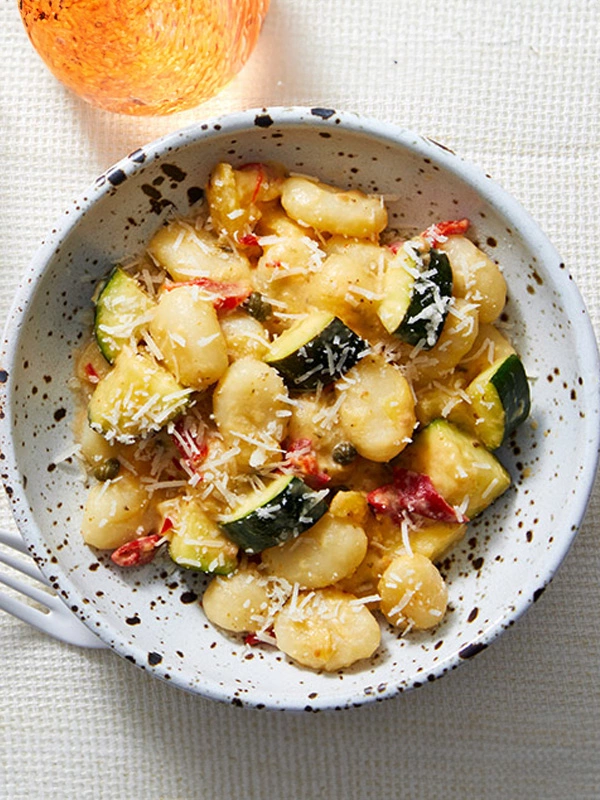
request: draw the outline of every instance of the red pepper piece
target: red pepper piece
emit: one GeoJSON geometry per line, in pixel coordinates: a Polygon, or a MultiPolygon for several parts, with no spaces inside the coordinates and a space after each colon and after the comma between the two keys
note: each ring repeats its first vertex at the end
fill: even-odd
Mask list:
{"type": "MultiPolygon", "coordinates": [[[[244,640],[244,644],[251,646],[256,646],[260,645],[269,644],[269,642],[265,642],[263,639],[259,638],[255,632],[250,632],[245,635],[244,640]]],[[[274,632],[272,626],[265,632],[269,635],[274,637],[274,632]]]]}
{"type": "Polygon", "coordinates": [[[172,440],[182,457],[190,466],[194,468],[204,461],[208,453],[208,444],[202,433],[200,438],[193,424],[190,426],[186,421],[186,416],[175,422],[175,432],[172,436],[172,440]]]}
{"type": "Polygon", "coordinates": [[[238,243],[244,246],[250,247],[259,246],[259,241],[257,236],[253,233],[249,233],[243,235],[238,238],[238,243]]]}
{"type": "Polygon", "coordinates": [[[438,521],[464,523],[469,521],[467,517],[459,512],[444,499],[435,488],[428,476],[401,468],[395,468],[393,474],[393,483],[385,485],[374,490],[367,495],[367,501],[376,512],[388,515],[397,523],[401,522],[405,513],[414,514],[438,521]]]}
{"type": "Polygon", "coordinates": [[[160,531],[160,535],[162,536],[174,527],[174,523],[173,522],[170,518],[166,517],[164,521],[160,531]]]}
{"type": "Polygon", "coordinates": [[[176,422],[171,438],[181,457],[173,460],[177,468],[181,469],[191,478],[197,475],[202,481],[203,477],[200,468],[209,453],[209,445],[203,427],[198,425],[194,419],[189,417],[183,417],[176,422]]]}
{"type": "Polygon", "coordinates": [[[250,171],[257,171],[257,175],[256,182],[250,203],[254,203],[256,201],[265,178],[265,168],[263,164],[258,162],[251,162],[241,166],[239,170],[250,171]]]}
{"type": "Polygon", "coordinates": [[[310,439],[306,438],[301,438],[288,443],[286,447],[286,457],[284,460],[284,466],[289,467],[293,471],[300,473],[303,477],[308,486],[314,489],[322,489],[328,484],[331,479],[328,474],[320,470],[314,448],[310,439]]]}
{"type": "Polygon", "coordinates": [[[168,282],[164,284],[164,290],[169,291],[182,286],[199,286],[212,296],[210,299],[214,307],[217,311],[222,310],[230,310],[235,308],[245,302],[251,293],[251,289],[240,284],[223,282],[204,277],[200,277],[188,281],[178,282],[168,282]]]}
{"type": "Polygon", "coordinates": [[[442,221],[432,225],[425,230],[421,235],[424,238],[429,242],[433,248],[444,242],[449,236],[456,235],[464,235],[469,228],[470,222],[468,219],[464,218],[459,220],[452,220],[442,221]]]}
{"type": "Polygon", "coordinates": [[[388,244],[387,247],[394,255],[398,253],[405,243],[406,240],[400,239],[395,241],[388,244]]]}
{"type": "Polygon", "coordinates": [[[85,365],[84,370],[87,378],[91,383],[95,383],[99,382],[100,378],[98,373],[91,362],[85,365]]]}
{"type": "Polygon", "coordinates": [[[115,550],[111,555],[111,560],[120,567],[134,567],[144,565],[150,563],[153,559],[157,550],[157,544],[162,538],[160,534],[152,534],[125,544],[115,550]]]}

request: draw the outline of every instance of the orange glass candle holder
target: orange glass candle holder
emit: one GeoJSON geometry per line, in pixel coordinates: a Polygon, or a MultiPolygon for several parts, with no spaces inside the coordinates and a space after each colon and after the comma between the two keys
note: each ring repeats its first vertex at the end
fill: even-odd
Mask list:
{"type": "Polygon", "coordinates": [[[54,75],[70,89],[87,101],[106,110],[135,115],[166,114],[195,106],[217,93],[243,66],[254,49],[270,0],[61,0],[20,0],[19,7],[26,30],[33,45],[54,75]]]}

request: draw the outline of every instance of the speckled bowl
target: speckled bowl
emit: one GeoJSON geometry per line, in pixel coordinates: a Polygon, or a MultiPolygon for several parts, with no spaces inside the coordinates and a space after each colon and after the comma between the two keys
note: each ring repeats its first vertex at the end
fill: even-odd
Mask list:
{"type": "Polygon", "coordinates": [[[551,244],[522,208],[488,177],[440,145],[388,124],[326,109],[265,109],[238,113],[177,132],[132,153],[99,178],[89,191],[74,201],[35,257],[8,321],[0,375],[2,473],[19,528],[41,568],[71,608],[106,643],[132,663],[184,689],[238,705],[290,709],[346,707],[388,697],[438,677],[483,649],[537,599],[564,557],[582,518],[595,472],[599,438],[598,359],[596,343],[580,296],[551,244]],[[133,572],[121,570],[83,544],[78,528],[86,491],[73,462],[56,462],[72,445],[73,400],[67,387],[73,364],[73,351],[85,336],[93,287],[115,262],[139,252],[168,215],[186,213],[197,203],[211,167],[220,159],[239,163],[264,160],[283,161],[290,169],[316,175],[327,181],[400,198],[390,202],[392,224],[423,228],[435,220],[467,216],[473,221],[472,236],[505,269],[510,297],[505,316],[532,383],[533,415],[499,456],[513,476],[514,486],[474,524],[446,567],[452,609],[437,630],[400,639],[386,629],[380,649],[371,660],[337,674],[319,674],[297,667],[276,650],[250,646],[209,626],[197,601],[204,586],[200,576],[168,571],[163,559],[133,572]]]}

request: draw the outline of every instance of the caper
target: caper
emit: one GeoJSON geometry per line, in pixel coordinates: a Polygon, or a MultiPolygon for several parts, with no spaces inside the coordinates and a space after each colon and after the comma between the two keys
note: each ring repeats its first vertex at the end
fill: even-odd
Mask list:
{"type": "Polygon", "coordinates": [[[272,305],[267,301],[263,297],[259,292],[252,292],[249,296],[244,305],[244,306],[248,313],[258,321],[262,322],[268,319],[272,316],[273,310],[272,305]]]}
{"type": "Polygon", "coordinates": [[[353,445],[349,442],[342,442],[335,446],[332,452],[332,457],[335,462],[340,465],[343,466],[350,464],[357,456],[357,452],[353,445]]]}
{"type": "Polygon", "coordinates": [[[95,478],[100,481],[106,481],[116,478],[120,470],[120,461],[116,458],[110,458],[95,468],[93,473],[95,478]]]}

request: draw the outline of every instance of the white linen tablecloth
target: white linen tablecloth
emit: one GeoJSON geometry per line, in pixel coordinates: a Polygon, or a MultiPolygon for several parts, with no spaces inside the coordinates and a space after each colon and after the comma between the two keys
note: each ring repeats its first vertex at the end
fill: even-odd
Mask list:
{"type": "MultiPolygon", "coordinates": [[[[294,715],[241,710],[190,696],[145,675],[110,652],[81,651],[58,643],[0,612],[0,798],[107,798],[182,800],[266,797],[270,800],[438,798],[580,800],[600,797],[600,491],[597,487],[584,524],[563,567],[543,597],[521,621],[482,654],[439,681],[385,703],[341,713],[294,715]]],[[[270,105],[318,105],[354,110],[400,124],[445,143],[479,165],[522,202],[554,242],[583,293],[597,333],[600,329],[597,229],[600,213],[600,3],[590,0],[274,0],[256,52],[242,73],[216,99],[195,110],[166,118],[136,119],[95,110],[58,85],[34,52],[20,22],[17,0],[5,0],[0,7],[0,312],[3,323],[19,279],[43,235],[74,196],[81,193],[108,166],[143,143],[193,121],[243,107],[270,105]]],[[[2,495],[0,525],[15,528],[2,495]]]]}

